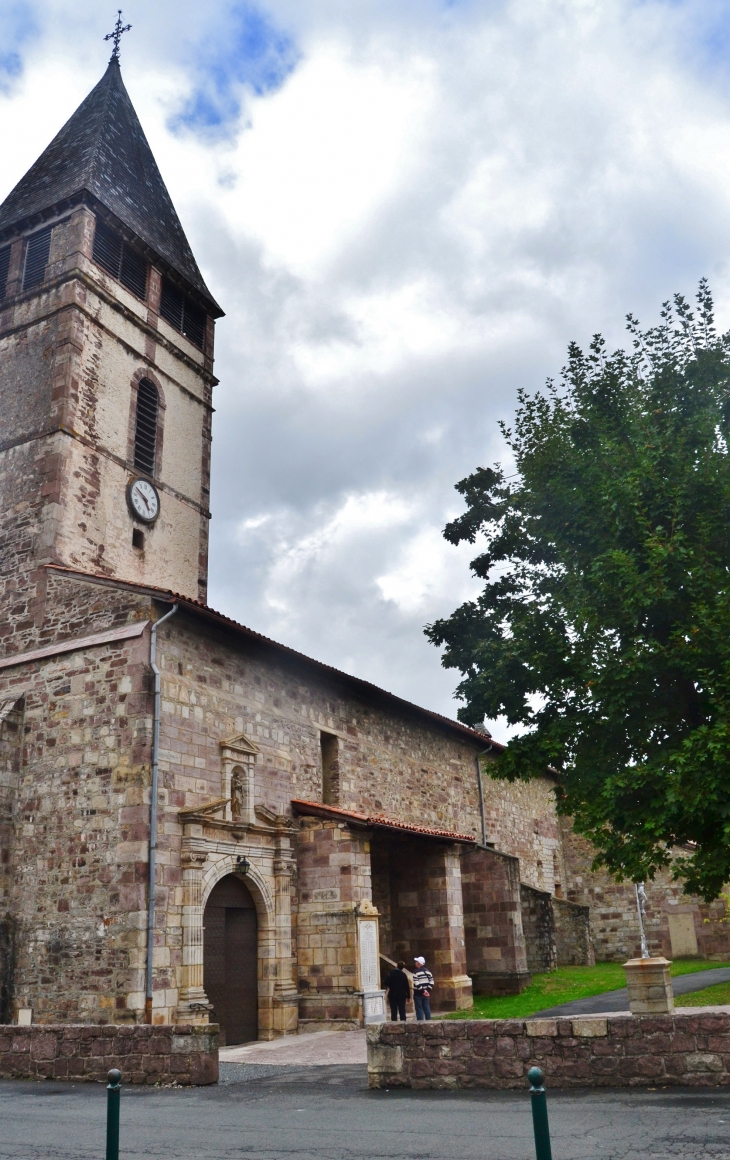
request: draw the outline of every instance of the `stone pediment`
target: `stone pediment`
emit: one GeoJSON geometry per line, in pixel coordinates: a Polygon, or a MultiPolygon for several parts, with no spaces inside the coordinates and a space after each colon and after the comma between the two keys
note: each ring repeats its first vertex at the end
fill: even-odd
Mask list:
{"type": "Polygon", "coordinates": [[[225,797],[221,797],[206,803],[182,808],[178,811],[178,815],[183,821],[201,817],[209,817],[221,810],[227,805],[230,799],[225,797]]]}
{"type": "Polygon", "coordinates": [[[260,753],[259,748],[244,734],[240,734],[229,738],[220,742],[221,754],[233,760],[243,758],[249,760],[260,753]]]}

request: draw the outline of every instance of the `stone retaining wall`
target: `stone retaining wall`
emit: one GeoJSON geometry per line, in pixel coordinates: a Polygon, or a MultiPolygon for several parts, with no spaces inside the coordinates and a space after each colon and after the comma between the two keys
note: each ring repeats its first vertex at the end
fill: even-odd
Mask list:
{"type": "Polygon", "coordinates": [[[557,966],[594,966],[596,960],[592,941],[590,923],[590,908],[554,896],[551,900],[554,918],[557,959],[557,966]]]}
{"type": "Polygon", "coordinates": [[[526,1071],[535,1064],[544,1069],[546,1088],[688,1085],[706,1087],[730,1086],[730,1012],[708,1010],[690,1014],[633,1017],[629,1015],[523,1020],[434,1021],[408,1024],[387,1023],[367,1028],[369,1087],[444,1088],[479,1087],[497,1089],[526,1088],[526,1071]]]}
{"type": "Polygon", "coordinates": [[[528,971],[537,973],[554,970],[557,966],[557,950],[555,932],[555,922],[551,895],[522,883],[520,887],[522,922],[525,941],[528,971]]]}
{"type": "Polygon", "coordinates": [[[0,1078],[65,1079],[76,1081],[105,1082],[110,1069],[116,1067],[122,1071],[122,1083],[200,1085],[216,1083],[218,1079],[218,1026],[164,1025],[101,1025],[39,1024],[31,1026],[0,1025],[0,1078]]]}

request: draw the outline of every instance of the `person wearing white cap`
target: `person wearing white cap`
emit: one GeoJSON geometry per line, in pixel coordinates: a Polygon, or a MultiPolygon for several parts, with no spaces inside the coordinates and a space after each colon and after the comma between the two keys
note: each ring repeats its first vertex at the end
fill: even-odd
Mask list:
{"type": "Polygon", "coordinates": [[[434,979],[432,973],[426,968],[424,956],[417,956],[413,959],[417,967],[413,974],[413,997],[417,1020],[431,1020],[430,996],[434,986],[434,979]]]}

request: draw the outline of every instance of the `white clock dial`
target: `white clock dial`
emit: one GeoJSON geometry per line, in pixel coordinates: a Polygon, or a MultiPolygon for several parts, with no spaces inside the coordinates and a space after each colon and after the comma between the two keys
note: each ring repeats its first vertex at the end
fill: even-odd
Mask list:
{"type": "Polygon", "coordinates": [[[139,478],[130,483],[128,494],[130,505],[135,515],[143,521],[151,523],[156,519],[159,513],[159,496],[154,486],[147,480],[139,478]]]}

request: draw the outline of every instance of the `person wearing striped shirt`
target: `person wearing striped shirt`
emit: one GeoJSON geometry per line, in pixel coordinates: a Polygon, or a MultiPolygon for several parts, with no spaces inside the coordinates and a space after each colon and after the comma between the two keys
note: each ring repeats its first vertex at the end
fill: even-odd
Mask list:
{"type": "Polygon", "coordinates": [[[417,1020],[431,1020],[430,996],[434,986],[434,979],[432,973],[426,968],[424,956],[416,956],[414,960],[416,968],[413,974],[413,997],[417,1020]]]}

